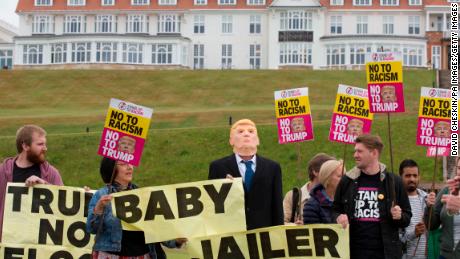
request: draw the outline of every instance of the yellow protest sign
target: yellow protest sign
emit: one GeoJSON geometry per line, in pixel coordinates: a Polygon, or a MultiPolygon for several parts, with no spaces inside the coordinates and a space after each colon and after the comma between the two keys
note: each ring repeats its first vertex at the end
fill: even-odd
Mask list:
{"type": "Polygon", "coordinates": [[[144,188],[137,189],[113,194],[112,209],[116,217],[120,218],[124,229],[131,230],[144,230],[146,243],[164,241],[182,237],[191,238],[245,230],[246,228],[244,202],[244,192],[241,178],[235,178],[234,180],[222,179],[144,188]],[[225,222],[231,222],[231,224],[222,224],[225,222]]]}
{"type": "Polygon", "coordinates": [[[70,247],[74,247],[80,249],[91,250],[93,243],[93,238],[90,234],[86,232],[86,226],[87,208],[93,193],[85,192],[82,188],[48,185],[37,185],[34,187],[27,187],[22,183],[8,183],[6,191],[2,242],[10,244],[42,245],[70,247]]]}
{"type": "Polygon", "coordinates": [[[313,224],[315,225],[292,226],[279,226],[235,233],[230,233],[222,235],[209,236],[196,239],[190,239],[186,247],[190,257],[196,259],[206,259],[229,258],[236,259],[259,258],[301,258],[305,259],[314,258],[341,258],[346,259],[350,258],[349,247],[349,234],[348,229],[343,229],[340,225],[332,224],[313,224]]]}
{"type": "Polygon", "coordinates": [[[403,81],[402,74],[402,62],[398,61],[388,61],[384,62],[372,62],[366,63],[366,70],[367,80],[368,84],[377,83],[394,83],[403,81]]]}
{"type": "Polygon", "coordinates": [[[68,259],[91,259],[91,250],[74,247],[55,246],[45,245],[16,244],[10,244],[2,243],[0,246],[0,258],[37,259],[59,259],[63,258],[68,259]]]}
{"type": "Polygon", "coordinates": [[[276,106],[275,108],[276,112],[276,116],[277,118],[281,118],[288,117],[296,115],[307,115],[311,113],[310,110],[310,106],[308,96],[300,96],[296,98],[289,98],[276,100],[276,106]]]}

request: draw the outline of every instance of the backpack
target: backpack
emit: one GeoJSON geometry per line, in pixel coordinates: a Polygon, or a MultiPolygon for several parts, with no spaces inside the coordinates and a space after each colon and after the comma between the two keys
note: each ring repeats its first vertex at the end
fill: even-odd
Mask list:
{"type": "Polygon", "coordinates": [[[292,190],[292,210],[290,222],[295,223],[297,214],[298,215],[300,215],[300,207],[301,193],[299,189],[300,188],[294,187],[292,190]]]}

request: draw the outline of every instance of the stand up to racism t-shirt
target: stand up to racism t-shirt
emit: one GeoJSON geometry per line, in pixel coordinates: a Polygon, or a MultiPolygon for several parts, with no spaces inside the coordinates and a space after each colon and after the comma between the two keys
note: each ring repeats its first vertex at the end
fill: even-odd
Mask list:
{"type": "Polygon", "coordinates": [[[380,214],[378,206],[378,189],[380,182],[380,174],[370,175],[361,172],[358,181],[357,193],[355,197],[355,203],[354,218],[351,222],[350,231],[350,242],[351,258],[364,258],[368,259],[371,252],[373,259],[380,258],[379,256],[384,256],[380,225],[380,214]]]}

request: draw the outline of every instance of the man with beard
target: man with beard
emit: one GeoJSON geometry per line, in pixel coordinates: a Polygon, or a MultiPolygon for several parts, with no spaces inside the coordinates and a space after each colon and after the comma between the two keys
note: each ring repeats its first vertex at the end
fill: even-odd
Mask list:
{"type": "Polygon", "coordinates": [[[333,208],[337,223],[341,224],[344,228],[350,225],[350,258],[357,259],[400,259],[402,255],[402,246],[399,240],[399,229],[409,226],[411,215],[411,210],[407,194],[403,187],[401,178],[387,171],[385,165],[378,161],[383,148],[383,143],[378,136],[365,134],[356,138],[356,142],[354,150],[354,157],[356,166],[343,176],[337,188],[334,199],[333,208]]]}
{"type": "Polygon", "coordinates": [[[282,182],[281,168],[278,163],[256,154],[259,141],[256,126],[250,119],[243,119],[234,123],[231,128],[229,142],[232,147],[234,153],[228,156],[214,161],[210,164],[208,179],[217,179],[239,177],[243,178],[245,194],[246,222],[248,230],[278,225],[283,225],[282,182]]]}
{"type": "Polygon", "coordinates": [[[409,226],[401,230],[400,239],[403,244],[406,244],[406,250],[404,258],[409,258],[426,259],[425,253],[426,239],[426,234],[425,236],[426,228],[423,219],[424,210],[426,206],[426,200],[427,193],[422,190],[417,188],[418,186],[420,177],[418,165],[413,159],[406,159],[401,162],[399,169],[399,173],[402,179],[402,181],[408,195],[411,207],[412,217],[409,226]],[[415,249],[416,253],[414,254],[415,249]]]}
{"type": "Polygon", "coordinates": [[[19,155],[10,158],[6,158],[0,166],[0,241],[1,239],[1,231],[2,227],[6,188],[8,182],[24,182],[28,186],[33,186],[36,184],[44,184],[63,185],[61,177],[58,171],[46,161],[45,156],[47,151],[46,140],[46,134],[45,130],[38,126],[34,125],[26,125],[17,130],[16,136],[16,147],[19,155]]]}

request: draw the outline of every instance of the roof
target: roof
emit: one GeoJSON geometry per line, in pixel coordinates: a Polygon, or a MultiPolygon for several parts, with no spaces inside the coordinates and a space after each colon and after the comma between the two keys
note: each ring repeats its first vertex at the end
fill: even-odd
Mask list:
{"type": "Polygon", "coordinates": [[[178,10],[201,9],[266,9],[273,0],[264,0],[267,2],[263,5],[248,5],[246,0],[235,0],[237,4],[235,5],[219,5],[217,0],[207,0],[207,5],[194,5],[194,0],[177,0],[177,5],[159,5],[157,0],[150,0],[149,5],[131,5],[131,0],[115,0],[115,4],[112,6],[101,6],[101,0],[86,0],[86,4],[83,6],[67,6],[67,0],[53,0],[53,6],[35,6],[34,1],[32,0],[19,0],[17,5],[16,12],[21,13],[21,12],[52,11],[99,11],[103,10],[110,11],[133,11],[156,10],[178,10]]]}
{"type": "Polygon", "coordinates": [[[16,27],[2,20],[0,20],[0,29],[4,30],[12,34],[12,36],[18,35],[18,33],[19,29],[16,27]]]}
{"type": "Polygon", "coordinates": [[[274,0],[270,7],[321,7],[319,0],[274,0]]]}

